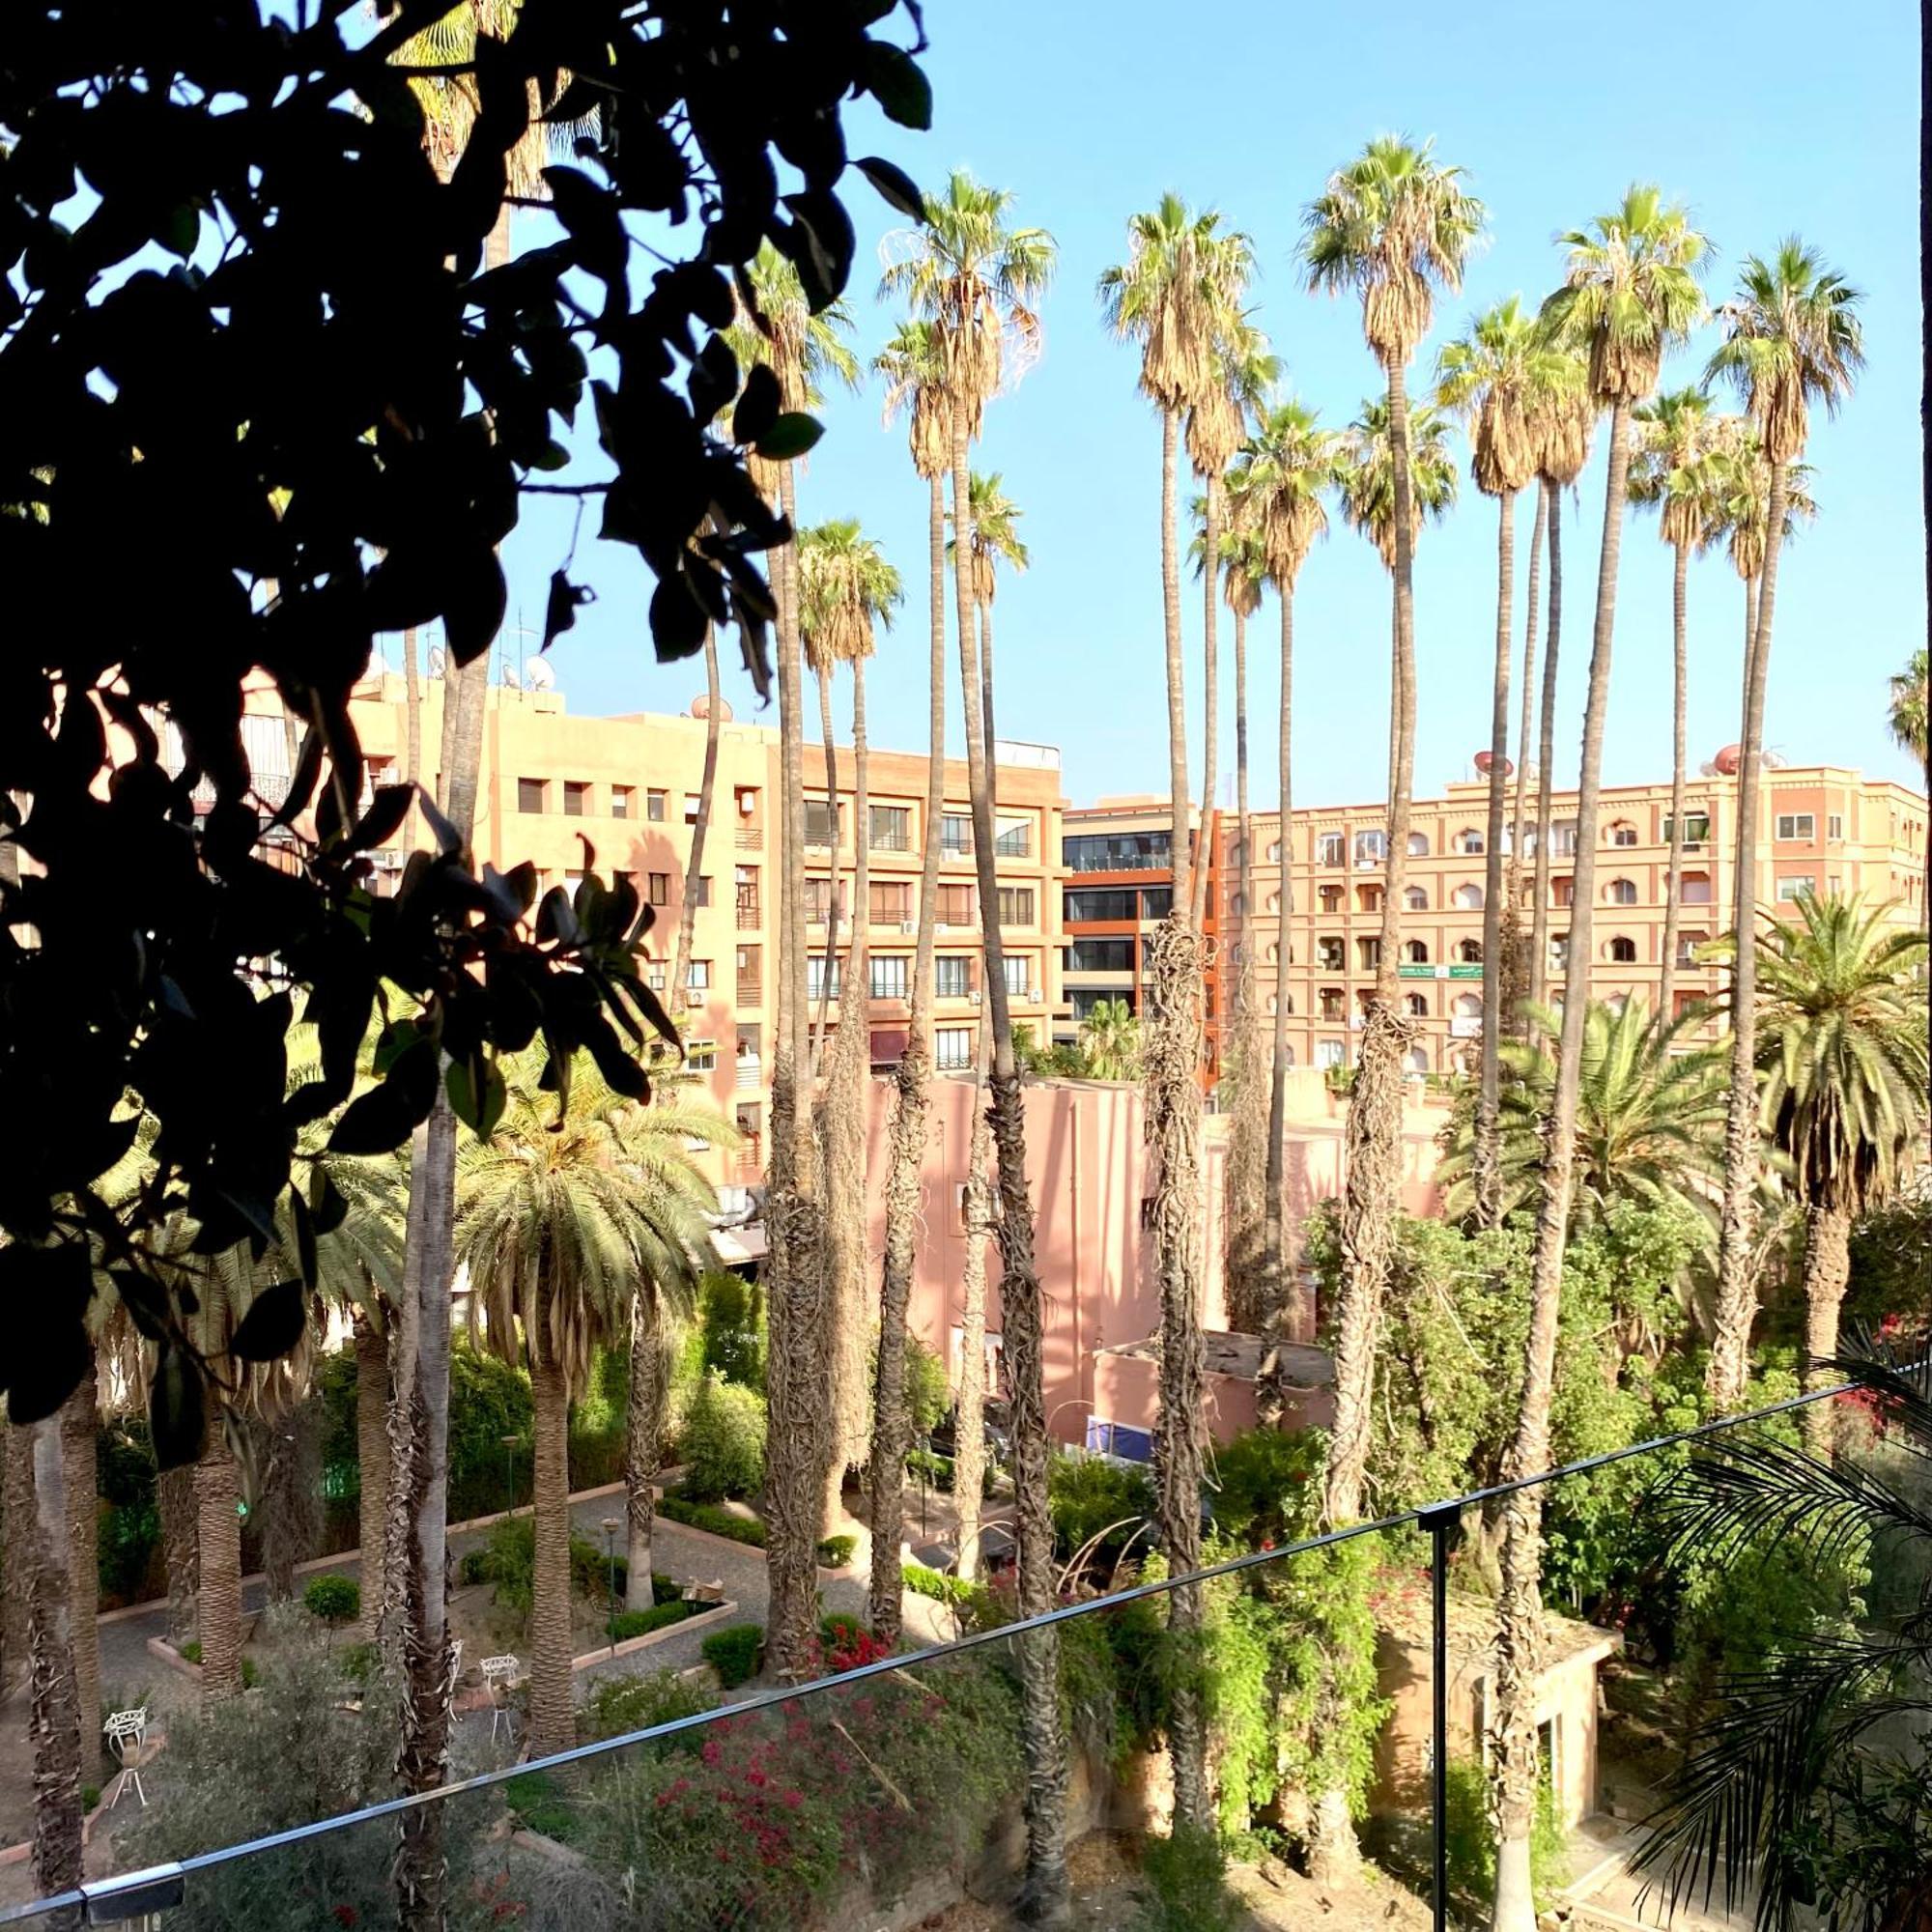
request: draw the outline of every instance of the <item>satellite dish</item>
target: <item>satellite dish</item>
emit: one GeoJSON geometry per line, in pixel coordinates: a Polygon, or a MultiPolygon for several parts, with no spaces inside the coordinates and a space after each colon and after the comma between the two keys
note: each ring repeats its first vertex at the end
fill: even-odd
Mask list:
{"type": "Polygon", "coordinates": [[[433,678],[443,677],[445,665],[445,652],[441,646],[432,646],[427,653],[427,666],[428,675],[433,678]]]}
{"type": "MultiPolygon", "coordinates": [[[[710,709],[708,695],[699,695],[692,703],[689,714],[695,721],[708,718],[710,709]]],[[[722,723],[732,722],[733,715],[729,702],[721,696],[719,703],[719,718],[722,723]]]]}
{"type": "Polygon", "coordinates": [[[521,688],[520,678],[514,666],[506,664],[502,670],[502,682],[505,688],[516,690],[521,688]]]}
{"type": "Polygon", "coordinates": [[[534,691],[546,691],[554,688],[555,683],[555,669],[547,658],[540,655],[534,655],[526,660],[525,672],[529,688],[534,691]]]}

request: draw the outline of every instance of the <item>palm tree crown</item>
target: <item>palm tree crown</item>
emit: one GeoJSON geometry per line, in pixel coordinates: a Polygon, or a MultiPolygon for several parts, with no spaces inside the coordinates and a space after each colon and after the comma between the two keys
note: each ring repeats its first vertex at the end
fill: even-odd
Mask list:
{"type": "Polygon", "coordinates": [[[831,520],[802,531],[799,541],[802,642],[809,667],[817,673],[840,663],[850,664],[874,655],[874,625],[889,629],[903,596],[900,572],[884,558],[875,540],[863,536],[858,519],[831,520]]]}
{"type": "Polygon", "coordinates": [[[821,404],[827,380],[835,380],[847,388],[857,387],[862,368],[847,340],[853,326],[850,310],[842,299],[813,313],[795,266],[766,242],[747,272],[764,327],[740,301],[738,317],[724,332],[743,373],[761,362],[769,366],[779,381],[782,410],[806,411],[821,404]]]}
{"type": "MultiPolygon", "coordinates": [[[[1344,440],[1340,478],[1344,521],[1375,544],[1386,566],[1396,567],[1395,468],[1387,404],[1382,398],[1368,399],[1344,440]]],[[[1441,521],[1455,501],[1458,489],[1457,469],[1447,447],[1448,423],[1435,409],[1420,405],[1408,412],[1409,477],[1412,549],[1426,521],[1441,521]]]]}
{"type": "Polygon", "coordinates": [[[1543,459],[1542,411],[1548,398],[1561,391],[1568,364],[1523,306],[1520,297],[1513,296],[1475,319],[1465,336],[1446,346],[1438,358],[1436,399],[1440,408],[1463,414],[1473,444],[1472,474],[1479,490],[1492,497],[1522,489],[1535,478],[1543,459]]]}
{"type": "MultiPolygon", "coordinates": [[[[1016,572],[1024,572],[1030,564],[1030,552],[1016,527],[1024,513],[1003,490],[1001,473],[973,472],[969,479],[968,499],[972,527],[967,578],[977,604],[989,605],[995,601],[998,565],[1004,563],[1016,572]]],[[[956,554],[956,538],[948,538],[947,554],[950,558],[956,554]]]]}
{"type": "Polygon", "coordinates": [[[1143,1049],[1140,1023],[1125,999],[1098,1000],[1079,1027],[1079,1047],[1088,1075],[1096,1079],[1130,1081],[1141,1078],[1143,1049]]]}
{"type": "Polygon", "coordinates": [[[1905,669],[1889,679],[1889,723],[1896,743],[1916,755],[1923,765],[1932,760],[1932,704],[1928,704],[1928,683],[1932,683],[1932,654],[1922,645],[1910,659],[1905,669]]]}
{"type": "Polygon", "coordinates": [[[1784,241],[1770,260],[1748,255],[1742,266],[1737,294],[1719,310],[1726,340],[1711,358],[1707,375],[1731,379],[1745,400],[1768,461],[1778,466],[1794,462],[1805,449],[1810,406],[1816,403],[1833,414],[1851,389],[1863,361],[1859,292],[1826,266],[1818,253],[1794,237],[1784,241]]]}
{"type": "Polygon", "coordinates": [[[1703,320],[1708,311],[1696,274],[1707,245],[1681,204],[1666,204],[1656,185],[1633,185],[1616,210],[1597,216],[1586,229],[1559,237],[1570,251],[1564,285],[1545,302],[1541,316],[1557,342],[1588,351],[1590,390],[1600,405],[1640,401],[1656,388],[1664,353],[1703,320]]]}
{"type": "Polygon", "coordinates": [[[1719,448],[1723,431],[1714,417],[1709,393],[1693,386],[1663,393],[1633,412],[1636,429],[1627,486],[1632,502],[1660,509],[1660,533],[1665,545],[1706,549],[1723,525],[1721,464],[1710,461],[1719,448]]]}
{"type": "Polygon", "coordinates": [[[1258,532],[1268,576],[1279,589],[1290,589],[1312,546],[1327,529],[1323,495],[1337,480],[1343,439],[1320,426],[1318,412],[1291,397],[1276,403],[1263,413],[1228,480],[1237,521],[1258,532]]]}
{"type": "Polygon", "coordinates": [[[1379,136],[1355,160],[1332,175],[1324,191],[1305,212],[1301,254],[1309,285],[1328,293],[1356,292],[1363,298],[1365,338],[1385,369],[1406,364],[1431,326],[1435,287],[1459,290],[1466,257],[1482,234],[1486,210],[1463,185],[1463,170],[1435,160],[1433,139],[1418,145],[1398,136],[1379,136]]]}
{"type": "MultiPolygon", "coordinates": [[[[1715,451],[1704,460],[1715,496],[1717,519],[1710,541],[1726,540],[1737,576],[1749,581],[1763,574],[1770,511],[1771,469],[1755,433],[1747,422],[1732,417],[1738,428],[1731,433],[1729,449],[1715,451]]],[[[1808,489],[1812,467],[1799,462],[1787,466],[1785,512],[1781,523],[1780,543],[1791,540],[1801,521],[1812,521],[1819,508],[1808,489]]]]}
{"type": "Polygon", "coordinates": [[[936,323],[916,319],[902,322],[873,361],[873,370],[886,379],[887,390],[883,414],[888,425],[902,409],[909,414],[909,447],[916,474],[928,482],[945,474],[951,463],[951,420],[946,387],[944,353],[936,323]]]}

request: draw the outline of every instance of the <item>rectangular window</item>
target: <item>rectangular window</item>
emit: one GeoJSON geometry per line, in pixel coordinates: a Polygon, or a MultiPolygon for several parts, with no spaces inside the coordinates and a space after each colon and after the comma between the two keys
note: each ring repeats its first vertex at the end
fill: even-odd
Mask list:
{"type": "Polygon", "coordinates": [[[836,808],[824,801],[807,799],[804,807],[805,828],[805,839],[808,846],[832,847],[838,843],[838,820],[836,808]]]}
{"type": "Polygon", "coordinates": [[[1809,812],[1777,814],[1776,821],[1776,839],[1781,842],[1809,842],[1815,838],[1815,815],[1809,812]]]}
{"type": "Polygon", "coordinates": [[[947,813],[942,816],[940,838],[942,855],[955,858],[969,856],[973,853],[972,824],[970,814],[947,813]]]}
{"type": "Polygon", "coordinates": [[[1067,952],[1067,970],[1075,972],[1132,972],[1134,967],[1135,941],[1130,937],[1115,938],[1083,938],[1072,941],[1067,952]]]}
{"type": "Polygon", "coordinates": [[[669,902],[669,874],[653,870],[647,877],[649,904],[661,907],[669,902]]]}
{"type": "Polygon", "coordinates": [[[934,1064],[941,1070],[969,1070],[973,1063],[973,1030],[969,1028],[942,1028],[935,1029],[935,1043],[934,1064]]]}
{"type": "Polygon", "coordinates": [[[1577,825],[1575,820],[1554,822],[1551,827],[1550,852],[1553,857],[1570,857],[1575,855],[1577,844],[1577,825]]]}
{"type": "Polygon", "coordinates": [[[912,884],[908,881],[886,881],[868,883],[868,917],[872,924],[897,924],[910,923],[914,916],[912,884]]]}
{"type": "Polygon", "coordinates": [[[903,955],[874,956],[869,959],[869,990],[872,999],[903,1001],[908,998],[908,959],[903,955]]]}
{"type": "Polygon", "coordinates": [[[664,822],[666,817],[668,793],[661,788],[651,788],[647,790],[646,807],[646,816],[649,822],[664,822]]]}
{"type": "Polygon", "coordinates": [[[972,957],[965,955],[939,955],[935,962],[935,996],[944,999],[962,999],[970,996],[972,989],[972,957]]]}
{"type": "Polygon", "coordinates": [[[587,782],[565,781],[562,785],[562,805],[563,814],[569,816],[582,816],[587,814],[590,787],[587,782]]]}
{"type": "Polygon", "coordinates": [[[1329,936],[1317,939],[1316,964],[1323,970],[1338,972],[1344,970],[1345,960],[1344,940],[1338,936],[1329,936]]]}
{"type": "MultiPolygon", "coordinates": [[[[1695,846],[1706,842],[1710,837],[1710,821],[1708,812],[1690,811],[1685,813],[1684,841],[1687,846],[1695,846]]],[[[1662,839],[1667,846],[1673,838],[1673,817],[1667,813],[1662,818],[1662,839]]]]}
{"type": "Polygon", "coordinates": [[[700,875],[697,884],[696,894],[695,902],[697,908],[708,908],[712,903],[712,878],[707,875],[700,875]]]}
{"type": "MultiPolygon", "coordinates": [[[[833,902],[833,882],[825,878],[808,878],[806,882],[806,916],[808,923],[824,924],[828,923],[833,902]]],[[[840,880],[838,903],[841,919],[846,907],[846,896],[840,880]]]]}
{"type": "Polygon", "coordinates": [[[971,927],[975,923],[973,887],[961,884],[942,884],[937,889],[934,916],[936,923],[952,927],[971,927]]]}
{"type": "Polygon", "coordinates": [[[1144,923],[1166,919],[1173,908],[1173,889],[1169,886],[1149,889],[1143,889],[1140,895],[1140,918],[1144,923]]]}
{"type": "MultiPolygon", "coordinates": [[[[807,962],[808,997],[814,1002],[824,996],[827,968],[826,956],[822,955],[809,955],[807,962]]],[[[830,996],[834,1001],[840,998],[839,976],[836,960],[832,968],[830,996]]]]}
{"type": "Polygon", "coordinates": [[[715,1040],[707,1039],[687,1041],[685,1053],[685,1070],[696,1073],[716,1071],[717,1064],[717,1045],[715,1040]]]}
{"type": "Polygon", "coordinates": [[[1559,908],[1568,908],[1573,904],[1574,881],[1571,877],[1553,878],[1550,883],[1552,904],[1559,908]]]}
{"type": "Polygon", "coordinates": [[[999,923],[1002,927],[1032,927],[1035,923],[1035,894],[1031,888],[1000,887],[998,891],[997,909],[999,923]]]}
{"type": "Polygon", "coordinates": [[[1841,842],[1844,838],[1844,819],[1842,815],[1834,813],[1828,815],[1828,839],[1833,842],[1841,842]]]}
{"type": "Polygon", "coordinates": [[[1170,862],[1170,834],[1161,832],[1096,835],[1073,835],[1063,838],[1063,863],[1073,873],[1168,869],[1170,862]]]}
{"type": "Polygon", "coordinates": [[[517,781],[518,810],[520,813],[539,814],[545,810],[546,782],[540,779],[521,778],[517,781]]]}
{"type": "Polygon", "coordinates": [[[1781,903],[1794,902],[1801,895],[1815,894],[1816,884],[1815,875],[1796,875],[1780,878],[1776,884],[1776,900],[1781,903]]]}
{"type": "Polygon", "coordinates": [[[689,962],[687,973],[687,989],[693,991],[709,991],[711,984],[711,961],[695,959],[689,962]]]}
{"type": "Polygon", "coordinates": [[[909,851],[911,842],[910,834],[911,811],[908,808],[872,806],[869,810],[869,838],[872,849],[899,852],[909,851]]]}
{"type": "Polygon", "coordinates": [[[684,818],[687,825],[695,825],[702,812],[702,798],[700,793],[686,793],[684,805],[684,818]]]}
{"type": "Polygon", "coordinates": [[[1315,842],[1315,858],[1318,865],[1325,867],[1341,866],[1344,862],[1346,846],[1345,835],[1340,832],[1324,832],[1318,836],[1315,842]]]}
{"type": "Polygon", "coordinates": [[[1005,985],[1009,996],[1022,999],[1026,998],[1033,983],[1033,972],[1031,960],[1025,955],[1008,955],[1003,958],[1005,985]]]}
{"type": "Polygon", "coordinates": [[[612,785],[611,789],[611,817],[619,820],[628,820],[631,814],[633,788],[625,785],[612,785]]]}
{"type": "Polygon", "coordinates": [[[1325,1069],[1341,1067],[1345,1063],[1344,1042],[1339,1039],[1321,1039],[1316,1042],[1316,1064],[1319,1068],[1325,1069]]]}
{"type": "Polygon", "coordinates": [[[1357,865],[1377,863],[1386,859],[1387,847],[1386,834],[1378,829],[1358,832],[1354,838],[1354,855],[1357,865]]]}
{"type": "Polygon", "coordinates": [[[1361,971],[1375,971],[1379,963],[1381,943],[1379,937],[1369,936],[1357,939],[1358,964],[1361,971]]]}
{"type": "Polygon", "coordinates": [[[1137,917],[1136,895],[1132,889],[1088,888],[1065,891],[1063,902],[1065,919],[1070,923],[1104,921],[1132,921],[1137,917]]]}
{"type": "Polygon", "coordinates": [[[998,827],[994,849],[997,856],[1011,858],[1028,858],[1031,853],[1031,826],[1029,820],[1006,818],[995,821],[998,827]]]}

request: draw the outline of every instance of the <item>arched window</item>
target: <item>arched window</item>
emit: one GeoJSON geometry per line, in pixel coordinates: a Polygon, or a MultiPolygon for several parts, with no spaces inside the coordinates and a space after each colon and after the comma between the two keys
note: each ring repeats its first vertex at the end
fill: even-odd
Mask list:
{"type": "Polygon", "coordinates": [[[1455,837],[1452,849],[1463,855],[1481,855],[1485,849],[1485,835],[1479,828],[1465,827],[1459,831],[1455,837]]]}
{"type": "Polygon", "coordinates": [[[1463,1019],[1480,1018],[1482,1013],[1482,1000],[1479,994],[1464,992],[1456,997],[1454,1009],[1455,1016],[1463,1019]]]}
{"type": "Polygon", "coordinates": [[[1408,1016],[1418,1018],[1427,1018],[1429,1013],[1429,1006],[1427,996],[1420,993],[1412,992],[1405,996],[1405,1009],[1408,1016]]]}
{"type": "Polygon", "coordinates": [[[1285,1047],[1286,1065],[1288,1068],[1293,1069],[1296,1064],[1294,1051],[1292,1045],[1285,1047]]]}
{"type": "Polygon", "coordinates": [[[1610,881],[1604,892],[1606,903],[1622,906],[1634,906],[1637,901],[1637,889],[1634,881],[1625,877],[1619,877],[1610,881]]]}
{"type": "Polygon", "coordinates": [[[1267,848],[1267,861],[1272,864],[1278,864],[1281,856],[1281,843],[1277,840],[1267,848]]]}
{"type": "Polygon", "coordinates": [[[1383,888],[1378,885],[1362,885],[1357,888],[1358,910],[1364,913],[1376,913],[1381,910],[1383,888]]]}
{"type": "Polygon", "coordinates": [[[1426,943],[1420,940],[1411,940],[1404,944],[1402,956],[1405,962],[1412,964],[1427,964],[1430,958],[1429,949],[1426,943]]]}
{"type": "Polygon", "coordinates": [[[1418,1045],[1410,1050],[1406,1057],[1406,1069],[1410,1076],[1419,1078],[1426,1077],[1430,1070],[1428,1051],[1425,1047],[1418,1045]]]}
{"type": "Polygon", "coordinates": [[[1405,904],[1408,911],[1426,911],[1429,906],[1428,892],[1423,886],[1411,885],[1405,890],[1405,904]]]}
{"type": "Polygon", "coordinates": [[[1427,834],[1420,832],[1411,832],[1407,838],[1407,855],[1412,856],[1428,856],[1431,850],[1427,834]]]}
{"type": "Polygon", "coordinates": [[[1638,843],[1638,834],[1634,825],[1627,821],[1618,820],[1611,823],[1607,831],[1607,841],[1610,845],[1620,847],[1633,847],[1638,843]]]}
{"type": "Polygon", "coordinates": [[[1637,957],[1635,942],[1627,935],[1616,935],[1609,939],[1605,948],[1605,956],[1611,963],[1635,964],[1637,957]]]}
{"type": "Polygon", "coordinates": [[[1482,909],[1484,902],[1484,888],[1480,885],[1470,882],[1457,887],[1452,895],[1452,903],[1457,909],[1469,910],[1482,909]]]}
{"type": "Polygon", "coordinates": [[[1459,962],[1468,964],[1480,964],[1483,960],[1483,950],[1481,941],[1474,939],[1463,939],[1459,945],[1457,950],[1459,962]]]}

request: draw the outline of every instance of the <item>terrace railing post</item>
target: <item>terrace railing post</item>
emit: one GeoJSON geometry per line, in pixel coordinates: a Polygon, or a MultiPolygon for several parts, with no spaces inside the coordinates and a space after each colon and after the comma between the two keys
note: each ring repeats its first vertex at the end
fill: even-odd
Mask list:
{"type": "Polygon", "coordinates": [[[1447,1587],[1448,1537],[1460,1520],[1460,1509],[1454,1505],[1439,1505],[1419,1511],[1418,1523],[1431,1537],[1433,1747],[1431,1757],[1433,1918],[1435,1932],[1446,1932],[1448,1908],[1447,1862],[1448,1658],[1447,1587]]]}

